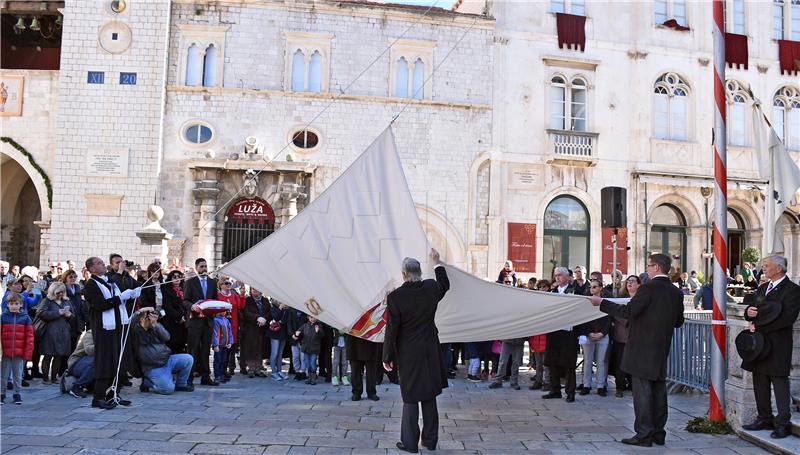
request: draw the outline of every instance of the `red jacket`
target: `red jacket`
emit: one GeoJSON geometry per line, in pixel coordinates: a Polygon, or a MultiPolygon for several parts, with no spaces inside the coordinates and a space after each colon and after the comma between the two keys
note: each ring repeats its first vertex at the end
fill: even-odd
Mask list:
{"type": "Polygon", "coordinates": [[[231,312],[231,327],[234,345],[238,343],[238,319],[240,311],[244,311],[245,303],[245,298],[236,293],[232,293],[228,297],[219,292],[218,291],[217,296],[217,300],[223,301],[231,304],[232,307],[231,312]]]}
{"type": "Polygon", "coordinates": [[[537,353],[542,353],[546,351],[546,335],[542,334],[543,335],[537,335],[529,337],[529,346],[531,351],[537,353]]]}
{"type": "Polygon", "coordinates": [[[14,314],[9,312],[4,312],[0,321],[0,341],[2,344],[2,351],[3,357],[13,358],[14,357],[20,357],[27,361],[31,360],[33,351],[34,334],[34,330],[32,322],[29,316],[23,313],[14,314]]]}

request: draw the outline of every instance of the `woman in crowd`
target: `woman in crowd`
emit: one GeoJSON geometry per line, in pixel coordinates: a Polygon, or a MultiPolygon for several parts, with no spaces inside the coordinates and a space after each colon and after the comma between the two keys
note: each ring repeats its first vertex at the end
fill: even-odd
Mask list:
{"type": "MultiPolygon", "coordinates": [[[[624,372],[621,368],[622,358],[629,333],[629,323],[627,319],[613,317],[612,324],[613,322],[612,335],[613,340],[610,367],[610,371],[614,374],[616,390],[615,395],[618,399],[624,396],[623,391],[632,389],[632,379],[630,375],[624,372]]],[[[620,296],[632,298],[638,290],[641,284],[641,279],[635,275],[630,275],[625,282],[625,286],[620,296]]]]}
{"type": "MultiPolygon", "coordinates": [[[[604,316],[580,325],[578,331],[587,339],[583,346],[584,355],[583,368],[583,385],[579,389],[579,395],[588,395],[592,387],[592,366],[594,362],[597,366],[596,381],[598,395],[605,397],[607,393],[607,365],[606,354],[609,342],[609,334],[611,327],[611,320],[609,315],[604,316]]],[[[602,282],[598,280],[591,280],[589,284],[589,291],[591,295],[606,298],[611,296],[604,291],[602,282]]]]}
{"type": "MultiPolygon", "coordinates": [[[[71,351],[74,351],[77,346],[78,340],[81,335],[87,328],[89,321],[88,309],[83,300],[81,287],[77,283],[78,276],[75,270],[67,269],[57,280],[65,285],[65,295],[70,305],[75,316],[71,321],[71,351]]],[[[62,371],[59,372],[60,375],[66,367],[66,363],[62,363],[62,371]]]]}
{"type": "Polygon", "coordinates": [[[170,334],[170,340],[166,343],[173,354],[186,353],[186,340],[187,336],[185,324],[185,311],[182,304],[183,298],[183,293],[182,289],[184,274],[178,270],[173,270],[168,274],[165,282],[160,285],[163,315],[159,321],[170,334]]]}
{"type": "Polygon", "coordinates": [[[69,301],[66,297],[65,284],[58,282],[54,282],[49,286],[47,297],[39,306],[37,316],[46,322],[46,327],[43,335],[39,343],[40,354],[44,356],[42,364],[42,383],[57,382],[58,371],[71,353],[71,342],[72,324],[75,318],[69,301]]]}
{"type": "MultiPolygon", "coordinates": [[[[142,289],[138,304],[138,308],[142,308],[149,307],[154,308],[158,313],[162,309],[163,303],[163,294],[161,288],[163,281],[161,273],[161,264],[153,262],[147,268],[147,274],[150,279],[144,286],[142,289]]],[[[139,283],[140,287],[144,282],[139,283]]]]}
{"type": "Polygon", "coordinates": [[[749,274],[747,279],[744,285],[747,288],[753,291],[757,289],[759,285],[757,280],[754,274],[749,274]]]}
{"type": "Polygon", "coordinates": [[[267,336],[270,340],[271,354],[270,353],[271,378],[278,381],[287,379],[288,375],[282,372],[282,362],[283,354],[288,334],[287,326],[289,313],[286,306],[281,303],[270,303],[270,319],[267,328],[267,336]]]}
{"type": "Polygon", "coordinates": [[[250,287],[250,296],[246,298],[245,303],[242,320],[243,328],[241,342],[241,349],[249,379],[256,376],[265,377],[262,371],[262,348],[267,328],[267,324],[270,317],[270,304],[257,289],[250,287]]]}

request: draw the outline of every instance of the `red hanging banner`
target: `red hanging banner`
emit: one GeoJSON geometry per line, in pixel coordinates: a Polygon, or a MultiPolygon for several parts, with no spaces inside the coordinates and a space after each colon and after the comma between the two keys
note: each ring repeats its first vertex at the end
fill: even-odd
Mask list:
{"type": "Polygon", "coordinates": [[[522,223],[508,223],[508,259],[512,261],[514,270],[518,272],[536,272],[536,224],[522,223]]]}
{"type": "MultiPolygon", "coordinates": [[[[612,240],[613,228],[602,228],[602,273],[611,275],[613,267],[613,249],[612,240]]],[[[621,271],[623,275],[627,275],[627,232],[626,228],[617,228],[617,269],[621,271]]]]}
{"type": "Polygon", "coordinates": [[[227,212],[228,221],[232,221],[241,224],[265,224],[274,225],[275,221],[275,216],[272,208],[267,202],[259,198],[249,198],[240,200],[231,205],[227,212]]]}

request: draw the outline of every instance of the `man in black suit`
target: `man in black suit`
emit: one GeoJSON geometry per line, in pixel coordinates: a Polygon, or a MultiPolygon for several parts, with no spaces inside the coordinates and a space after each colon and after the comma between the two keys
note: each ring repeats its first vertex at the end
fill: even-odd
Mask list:
{"type": "Polygon", "coordinates": [[[648,257],[647,270],[653,278],[650,282],[642,285],[634,297],[626,304],[617,304],[598,296],[591,296],[592,304],[599,307],[602,312],[628,320],[630,333],[622,360],[621,368],[632,376],[635,419],[634,426],[635,436],[621,440],[626,444],[649,447],[654,443],[664,445],[666,433],[664,429],[668,417],[666,382],[667,361],[674,329],[683,325],[683,293],[670,282],[668,275],[671,265],[670,257],[663,254],[654,254],[648,257]]]}
{"type": "Polygon", "coordinates": [[[214,317],[205,317],[197,303],[204,299],[217,299],[217,280],[207,276],[207,261],[201,257],[195,260],[195,270],[197,275],[185,281],[183,291],[184,295],[183,302],[184,309],[189,315],[187,322],[187,345],[188,351],[194,358],[193,370],[189,380],[190,385],[195,375],[201,375],[201,385],[218,386],[219,384],[210,377],[209,357],[214,320],[214,317]]]}
{"type": "Polygon", "coordinates": [[[760,286],[755,294],[755,304],[747,307],[745,311],[745,318],[751,322],[750,331],[761,332],[765,339],[765,344],[771,347],[769,354],[763,359],[742,362],[742,368],[752,372],[757,414],[756,420],[742,427],[752,431],[775,428],[770,437],[777,439],[789,436],[791,396],[788,377],[790,372],[793,346],[793,327],[800,311],[800,286],[794,283],[786,276],[787,262],[786,257],[770,256],[764,259],[762,269],[769,282],[760,286]],[[759,308],[769,303],[779,303],[781,310],[776,319],[767,323],[760,323],[758,319],[759,308]],[[773,418],[771,402],[771,387],[774,391],[778,417],[773,418]]]}
{"type": "MultiPolygon", "coordinates": [[[[561,398],[561,378],[563,377],[565,381],[566,402],[575,402],[576,382],[575,370],[579,348],[578,339],[578,332],[575,327],[567,328],[546,334],[546,349],[544,364],[550,371],[550,392],[542,396],[543,399],[550,399],[561,398]]],[[[575,294],[575,287],[569,270],[565,267],[555,267],[554,272],[554,287],[550,292],[562,294],[575,294]]]]}
{"type": "MultiPolygon", "coordinates": [[[[401,441],[395,445],[399,450],[417,454],[420,437],[420,430],[418,424],[420,402],[423,415],[422,444],[430,450],[435,450],[438,440],[438,412],[435,399],[448,384],[436,326],[434,320],[438,304],[449,288],[449,282],[445,269],[440,264],[435,268],[436,280],[429,279],[423,281],[420,263],[414,258],[405,258],[402,264],[403,285],[391,292],[387,297],[387,320],[383,351],[383,366],[386,371],[391,371],[397,366],[399,373],[403,412],[401,424],[401,441]]],[[[439,263],[439,253],[432,249],[430,256],[435,265],[439,263]]]]}

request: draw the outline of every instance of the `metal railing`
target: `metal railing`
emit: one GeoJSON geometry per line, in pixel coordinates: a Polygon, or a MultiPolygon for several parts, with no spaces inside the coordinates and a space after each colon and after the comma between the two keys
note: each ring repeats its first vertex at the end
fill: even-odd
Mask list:
{"type": "Polygon", "coordinates": [[[713,311],[709,310],[685,310],[684,313],[684,318],[687,319],[698,320],[711,321],[713,317],[713,311]]]}
{"type": "Polygon", "coordinates": [[[595,157],[594,150],[594,144],[598,134],[596,133],[547,129],[552,147],[552,153],[557,157],[565,157],[574,158],[591,159],[595,157]]]}
{"type": "Polygon", "coordinates": [[[712,323],[710,316],[705,320],[692,317],[697,314],[707,313],[694,311],[691,316],[685,316],[685,321],[682,327],[675,329],[670,350],[667,366],[667,380],[676,385],[683,385],[707,392],[710,388],[711,374],[711,351],[713,344],[711,331],[712,323]]]}

